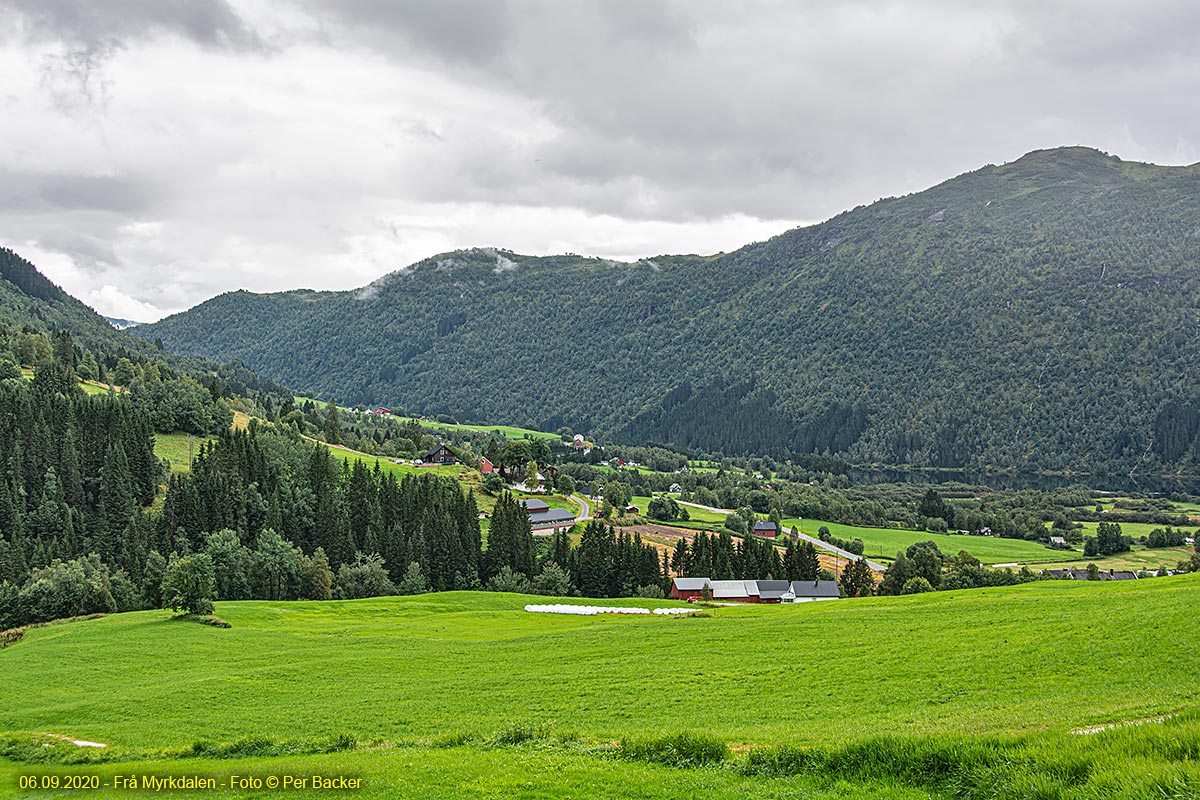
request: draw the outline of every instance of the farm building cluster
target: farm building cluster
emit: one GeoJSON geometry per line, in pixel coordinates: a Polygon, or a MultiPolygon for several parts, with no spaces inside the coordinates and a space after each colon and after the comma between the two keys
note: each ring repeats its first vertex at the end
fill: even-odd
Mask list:
{"type": "Polygon", "coordinates": [[[713,580],[709,578],[674,578],[670,598],[692,602],[710,600],[720,602],[767,603],[797,603],[840,599],[841,595],[839,584],[832,580],[802,581],[770,580],[713,580]]]}
{"type": "Polygon", "coordinates": [[[560,508],[552,508],[544,501],[533,498],[527,498],[519,501],[520,505],[528,512],[532,535],[551,535],[560,531],[569,532],[575,524],[576,518],[570,511],[560,508]]]}

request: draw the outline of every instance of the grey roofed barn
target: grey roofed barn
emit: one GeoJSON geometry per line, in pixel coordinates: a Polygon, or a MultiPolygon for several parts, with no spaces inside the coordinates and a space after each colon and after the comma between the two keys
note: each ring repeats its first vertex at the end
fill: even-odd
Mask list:
{"type": "Polygon", "coordinates": [[[765,602],[770,601],[779,600],[789,588],[789,582],[785,580],[757,580],[758,595],[761,601],[765,602]]]}

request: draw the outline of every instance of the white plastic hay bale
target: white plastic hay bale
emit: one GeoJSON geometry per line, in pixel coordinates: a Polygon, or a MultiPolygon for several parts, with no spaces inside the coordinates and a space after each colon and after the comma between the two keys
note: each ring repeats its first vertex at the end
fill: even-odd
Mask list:
{"type": "MultiPolygon", "coordinates": [[[[585,616],[593,616],[603,614],[647,615],[653,612],[649,609],[640,607],[621,607],[559,604],[529,604],[523,607],[526,612],[533,613],[546,613],[585,616]]],[[[660,613],[665,610],[655,610],[654,613],[660,613]]]]}

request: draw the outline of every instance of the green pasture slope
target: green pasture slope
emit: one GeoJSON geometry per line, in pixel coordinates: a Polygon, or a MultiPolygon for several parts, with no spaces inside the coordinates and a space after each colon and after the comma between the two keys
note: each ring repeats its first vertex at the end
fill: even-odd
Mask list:
{"type": "MultiPolygon", "coordinates": [[[[524,613],[523,605],[546,599],[477,592],[342,602],[219,602],[216,612],[234,625],[226,630],[170,620],[166,611],[140,612],[36,629],[0,653],[0,792],[17,797],[22,775],[115,774],[353,774],[364,781],[361,797],[869,797],[1006,797],[1010,798],[1195,797],[1200,790],[1200,685],[1195,681],[1200,630],[1191,623],[1200,574],[1126,583],[1044,582],[1014,587],[805,605],[720,608],[698,618],[549,616],[524,613]],[[103,750],[81,749],[44,735],[57,734],[111,745],[103,750]],[[1086,735],[1071,732],[1105,724],[1115,728],[1086,735]],[[700,739],[660,741],[684,732],[700,739]]],[[[188,796],[268,796],[264,792],[227,790],[188,796]]]]}
{"type": "Polygon", "coordinates": [[[164,434],[156,432],[155,436],[154,451],[157,458],[168,460],[172,472],[177,473],[189,472],[191,464],[190,458],[194,458],[202,445],[214,440],[213,437],[195,437],[185,433],[164,434]]]}
{"type": "MultiPolygon", "coordinates": [[[[405,424],[411,421],[416,422],[423,427],[440,430],[465,430],[490,433],[509,439],[543,438],[548,439],[558,439],[560,435],[520,427],[503,425],[476,425],[445,423],[434,420],[422,419],[390,414],[388,418],[401,424],[405,424]]],[[[294,395],[294,401],[298,406],[311,401],[319,408],[323,409],[327,407],[328,402],[301,395],[294,395]]],[[[338,405],[338,409],[345,414],[352,414],[351,408],[338,405]]]]}
{"type": "Polygon", "coordinates": [[[964,549],[985,564],[1018,562],[1024,564],[1036,564],[1040,562],[1060,561],[1071,554],[1050,549],[1038,543],[1018,539],[935,533],[902,529],[878,528],[792,518],[783,520],[785,526],[791,528],[798,526],[803,533],[816,537],[821,526],[827,527],[832,536],[847,540],[862,539],[865,547],[864,555],[870,558],[892,560],[898,552],[917,542],[933,540],[944,554],[953,555],[964,549]]]}

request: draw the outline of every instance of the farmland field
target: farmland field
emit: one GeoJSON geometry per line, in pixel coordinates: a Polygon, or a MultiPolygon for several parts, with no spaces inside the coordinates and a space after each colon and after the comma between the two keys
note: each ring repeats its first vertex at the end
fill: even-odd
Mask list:
{"type": "MultiPolygon", "coordinates": [[[[1155,529],[1161,529],[1168,526],[1150,523],[1141,523],[1121,522],[1120,525],[1122,534],[1130,536],[1135,539],[1146,536],[1155,529]]],[[[1084,536],[1096,536],[1098,522],[1094,522],[1081,522],[1084,536]]],[[[1193,536],[1196,532],[1196,528],[1180,528],[1176,525],[1171,527],[1186,531],[1188,536],[1193,536]]]]}
{"type": "MultiPolygon", "coordinates": [[[[558,796],[564,785],[577,786],[581,797],[618,796],[664,768],[601,757],[616,739],[690,732],[745,746],[845,746],[884,734],[913,742],[974,740],[981,735],[1051,737],[1055,749],[1100,746],[1103,737],[1064,737],[1068,729],[1181,714],[1180,729],[1161,734],[1200,748],[1199,688],[1191,679],[1200,630],[1180,623],[1191,613],[1200,577],[1191,575],[1118,584],[1044,582],[1013,587],[808,605],[721,608],[707,618],[579,617],[526,614],[526,596],[466,592],[343,602],[218,602],[217,613],[234,625],[229,631],[170,620],[168,611],[139,612],[38,629],[0,653],[0,686],[16,687],[0,709],[0,738],[10,759],[47,758],[38,735],[51,732],[111,745],[104,757],[142,763],[205,741],[209,750],[253,736],[300,744],[348,733],[363,746],[348,753],[288,757],[307,771],[327,763],[363,775],[376,792],[400,780],[413,796],[451,796],[463,780],[498,795],[558,796]],[[511,760],[547,773],[522,776],[511,760]],[[526,740],[510,754],[491,745],[526,740]],[[595,779],[613,786],[586,788],[595,779]]],[[[806,784],[747,777],[729,769],[661,772],[657,784],[676,779],[732,798],[742,791],[781,796],[806,784]]],[[[229,771],[233,763],[167,762],[171,770],[229,771]]],[[[0,760],[0,787],[10,791],[23,765],[0,760]]],[[[870,796],[868,785],[858,781],[844,790],[870,796]]],[[[248,744],[230,748],[234,755],[259,753],[248,744]]],[[[874,787],[912,797],[911,788],[874,787]]],[[[1191,761],[1181,780],[1198,779],[1191,761]]],[[[647,601],[603,601],[634,606],[647,601]]],[[[257,760],[245,769],[267,769],[257,760]]]]}
{"type": "Polygon", "coordinates": [[[1135,545],[1131,551],[1110,556],[1101,556],[1090,558],[1084,557],[1079,553],[1075,559],[1036,565],[1038,569],[1064,568],[1080,569],[1093,562],[1102,570],[1147,570],[1154,571],[1162,568],[1173,569],[1178,563],[1191,557],[1196,552],[1190,547],[1166,548],[1151,549],[1135,545]]]}
{"type": "Polygon", "coordinates": [[[821,526],[827,527],[832,536],[847,540],[862,539],[865,546],[864,556],[874,559],[894,559],[897,552],[917,542],[933,540],[944,554],[953,555],[964,549],[986,564],[1018,562],[1031,564],[1062,559],[1071,554],[1053,550],[1038,543],[1016,539],[950,534],[941,534],[922,531],[878,528],[792,518],[783,520],[785,527],[799,527],[803,533],[816,537],[821,526]]]}
{"type": "MultiPolygon", "coordinates": [[[[1068,778],[1076,796],[1152,796],[1149,789],[1200,786],[1194,756],[1200,745],[1200,687],[1190,680],[1200,637],[1194,626],[1175,624],[1191,611],[1200,575],[1119,584],[1048,582],[1006,588],[795,606],[720,608],[705,619],[524,614],[529,596],[461,593],[343,602],[222,602],[216,612],[234,624],[230,631],[170,620],[168,612],[142,612],[37,629],[0,653],[0,686],[20,686],[0,708],[0,790],[15,795],[20,774],[125,774],[348,774],[362,777],[365,797],[553,796],[666,798],[682,788],[716,798],[767,796],[929,798],[934,777],[883,767],[888,752],[942,751],[940,758],[1013,758],[1000,766],[1014,798],[1021,796],[1021,770],[1049,770],[1029,778],[1056,787],[1064,759],[1089,766],[1068,778]],[[740,753],[783,744],[870,751],[884,761],[850,774],[776,774],[740,753]],[[620,756],[629,740],[684,732],[736,745],[725,765],[686,770],[620,756]],[[1075,737],[1069,730],[1161,716],[1170,720],[1075,737]],[[107,751],[83,751],[45,737],[47,732],[107,743],[107,751]],[[112,759],[109,764],[57,766],[63,759],[112,759]]],[[[230,790],[208,796],[252,796],[230,790]]]]}
{"type": "Polygon", "coordinates": [[[394,474],[399,478],[411,474],[435,474],[457,477],[468,469],[461,465],[443,465],[424,467],[419,467],[409,464],[396,464],[392,458],[374,456],[337,445],[325,445],[331,454],[343,461],[349,462],[352,466],[355,461],[361,460],[368,468],[373,470],[377,463],[384,474],[394,474]]]}

